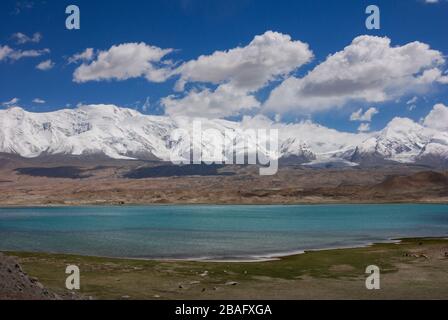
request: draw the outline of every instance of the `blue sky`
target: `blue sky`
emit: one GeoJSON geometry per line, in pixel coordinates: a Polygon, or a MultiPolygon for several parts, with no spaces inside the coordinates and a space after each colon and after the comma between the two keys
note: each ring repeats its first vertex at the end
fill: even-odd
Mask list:
{"type": "MultiPolygon", "coordinates": [[[[428,113],[436,103],[448,104],[448,86],[437,81],[423,88],[396,93],[383,101],[348,99],[336,107],[329,105],[316,112],[296,105],[273,112],[264,109],[263,105],[274,89],[289,77],[301,78],[327,59],[328,55],[341,51],[360,35],[389,37],[393,46],[403,46],[414,41],[425,43],[445,57],[448,53],[448,43],[446,33],[448,29],[448,2],[441,0],[437,3],[429,4],[422,0],[367,1],[349,0],[254,1],[250,0],[205,1],[185,0],[160,1],[116,0],[65,1],[61,0],[33,1],[2,0],[0,4],[0,46],[19,52],[49,49],[49,53],[41,50],[39,56],[0,60],[0,102],[7,102],[18,97],[17,105],[34,112],[45,112],[83,103],[88,104],[106,103],[135,108],[149,114],[164,114],[164,108],[160,100],[174,94],[179,99],[188,94],[189,90],[215,90],[220,84],[189,79],[183,93],[174,90],[179,74],[160,81],[149,81],[143,76],[120,80],[114,78],[97,81],[74,82],[74,72],[83,63],[89,66],[94,60],[69,64],[69,58],[91,47],[96,52],[109,50],[114,45],[143,42],[147,45],[163,49],[174,49],[163,58],[175,68],[200,56],[248,45],[256,35],[262,35],[269,30],[290,36],[292,41],[298,41],[308,45],[314,57],[285,75],[279,76],[249,93],[260,103],[261,107],[242,111],[250,114],[265,113],[272,117],[278,112],[284,122],[308,119],[338,130],[356,131],[361,122],[349,120],[351,114],[361,108],[365,111],[374,107],[378,112],[371,120],[371,130],[381,129],[395,116],[409,117],[417,121],[428,113]],[[381,30],[367,30],[365,26],[365,7],[370,4],[377,4],[381,11],[381,30]],[[65,29],[65,8],[70,4],[77,4],[81,11],[81,30],[70,30],[65,29]],[[19,44],[18,31],[28,37],[19,44]],[[143,111],[144,101],[149,101],[149,107],[143,111]],[[37,98],[46,101],[42,103],[32,102],[37,98]],[[416,103],[406,103],[416,96],[416,103]],[[50,62],[38,69],[39,63],[50,62]],[[33,37],[37,33],[42,36],[33,37]]],[[[225,117],[237,119],[242,113],[236,113],[225,117]]],[[[445,72],[447,65],[438,65],[439,70],[445,72]]]]}

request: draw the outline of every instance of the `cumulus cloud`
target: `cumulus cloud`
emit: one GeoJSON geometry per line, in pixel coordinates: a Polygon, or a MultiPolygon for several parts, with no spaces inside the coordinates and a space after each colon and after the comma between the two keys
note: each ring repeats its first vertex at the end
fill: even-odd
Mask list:
{"type": "Polygon", "coordinates": [[[49,49],[35,50],[18,50],[11,48],[10,47],[6,45],[7,46],[0,46],[0,61],[4,61],[8,60],[11,61],[15,61],[19,60],[23,58],[27,58],[38,57],[49,53],[50,51],[49,49]]]}
{"type": "Polygon", "coordinates": [[[370,108],[364,112],[363,113],[363,109],[361,108],[357,111],[351,114],[350,119],[350,121],[360,121],[371,122],[373,116],[379,113],[379,112],[376,108],[372,107],[370,108]]]}
{"type": "Polygon", "coordinates": [[[448,107],[443,104],[436,104],[433,108],[431,112],[427,115],[423,122],[425,126],[436,129],[441,130],[448,130],[448,107]]]}
{"type": "Polygon", "coordinates": [[[171,74],[171,70],[169,67],[169,62],[163,62],[162,60],[165,56],[173,51],[172,49],[163,49],[143,43],[124,43],[126,44],[114,45],[108,50],[99,52],[95,60],[90,63],[85,62],[74,71],[74,81],[80,83],[91,81],[110,80],[126,80],[131,78],[144,77],[149,81],[154,82],[164,82],[171,74]]]}
{"type": "Polygon", "coordinates": [[[93,48],[87,48],[86,50],[80,53],[75,54],[67,59],[69,64],[75,63],[79,61],[86,62],[88,62],[94,59],[95,55],[95,52],[93,48]]]}
{"type": "Polygon", "coordinates": [[[37,32],[38,33],[34,33],[32,36],[28,36],[25,34],[20,32],[12,34],[12,38],[14,38],[17,44],[25,44],[30,42],[33,43],[38,43],[40,42],[42,38],[42,34],[37,32]]]}
{"type": "Polygon", "coordinates": [[[197,82],[218,84],[227,83],[242,90],[254,91],[264,86],[269,82],[281,76],[285,76],[299,67],[308,62],[313,58],[313,54],[306,43],[299,41],[292,41],[291,36],[272,31],[268,31],[262,35],[256,36],[246,47],[239,47],[226,51],[217,51],[210,55],[204,55],[195,60],[187,62],[180,66],[175,72],[181,75],[177,85],[177,90],[182,90],[186,82],[197,82]]]}
{"type": "Polygon", "coordinates": [[[38,70],[45,71],[52,69],[55,65],[55,63],[50,59],[45,61],[44,61],[38,64],[36,67],[38,70]]]}
{"type": "Polygon", "coordinates": [[[331,55],[323,62],[302,78],[290,77],[274,89],[265,104],[265,109],[269,111],[282,112],[293,111],[306,114],[328,110],[337,107],[341,107],[353,101],[358,101],[370,103],[387,101],[396,99],[407,93],[427,90],[429,86],[435,83],[447,83],[447,77],[443,75],[440,69],[445,62],[442,53],[431,49],[426,43],[414,42],[401,46],[391,47],[391,41],[388,37],[359,36],[348,46],[341,51],[331,55]]]}
{"type": "Polygon", "coordinates": [[[242,111],[260,107],[260,102],[255,98],[254,94],[270,82],[286,76],[313,58],[313,54],[306,43],[299,41],[293,41],[290,36],[276,32],[268,31],[262,35],[256,36],[246,47],[239,47],[225,51],[217,51],[209,55],[204,55],[195,60],[187,62],[178,67],[173,73],[181,76],[176,85],[177,91],[184,91],[186,83],[198,83],[216,86],[215,89],[206,88],[189,90],[183,97],[170,96],[161,100],[168,114],[180,113],[185,115],[209,117],[224,117],[238,114],[242,111]]]}
{"type": "Polygon", "coordinates": [[[170,115],[178,115],[195,116],[213,118],[220,118],[238,114],[243,110],[247,110],[260,107],[260,104],[254,96],[249,94],[245,91],[236,89],[229,85],[225,84],[220,86],[214,91],[208,89],[198,90],[194,89],[188,92],[186,96],[182,98],[178,98],[174,96],[170,96],[162,99],[161,103],[165,108],[165,112],[170,115]]]}

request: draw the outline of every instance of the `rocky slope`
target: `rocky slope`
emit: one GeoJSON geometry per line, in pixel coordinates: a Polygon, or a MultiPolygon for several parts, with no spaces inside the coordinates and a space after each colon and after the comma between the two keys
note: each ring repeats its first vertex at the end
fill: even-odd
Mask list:
{"type": "Polygon", "coordinates": [[[14,258],[6,256],[0,252],[0,300],[53,300],[60,299],[60,297],[48,291],[37,279],[29,277],[14,258]]]}

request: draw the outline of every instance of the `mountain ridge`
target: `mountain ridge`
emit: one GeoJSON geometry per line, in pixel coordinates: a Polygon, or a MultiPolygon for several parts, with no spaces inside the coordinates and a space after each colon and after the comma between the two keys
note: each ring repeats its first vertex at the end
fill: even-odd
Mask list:
{"type": "MultiPolygon", "coordinates": [[[[192,119],[185,117],[152,116],[143,114],[137,111],[112,105],[87,105],[72,109],[66,109],[45,113],[32,113],[16,107],[0,111],[0,152],[30,158],[48,155],[102,155],[114,159],[129,160],[133,159],[170,161],[172,153],[184,156],[190,152],[190,137],[181,136],[176,138],[170,136],[175,129],[182,129],[186,132],[192,133],[192,119]]],[[[309,122],[290,124],[277,123],[259,115],[253,118],[246,118],[239,122],[218,119],[214,120],[200,119],[203,129],[214,129],[214,134],[205,135],[200,142],[204,158],[214,160],[216,156],[215,152],[228,130],[236,133],[235,152],[248,154],[258,151],[275,157],[288,164],[338,163],[342,165],[379,164],[386,162],[411,163],[442,166],[448,165],[448,132],[430,128],[406,118],[395,118],[381,131],[370,133],[345,133],[309,122]],[[268,151],[264,145],[243,131],[258,128],[279,129],[279,150],[277,155],[268,151]]]]}

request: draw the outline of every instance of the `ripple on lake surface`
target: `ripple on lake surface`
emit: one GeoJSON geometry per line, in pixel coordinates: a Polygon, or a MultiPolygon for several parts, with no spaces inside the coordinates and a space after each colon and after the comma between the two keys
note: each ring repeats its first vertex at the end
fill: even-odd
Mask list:
{"type": "Polygon", "coordinates": [[[448,236],[448,205],[398,205],[347,205],[249,206],[166,206],[118,207],[70,207],[48,208],[0,208],[0,250],[36,251],[117,257],[152,258],[237,259],[260,258],[312,249],[356,246],[403,237],[448,236]]]}

